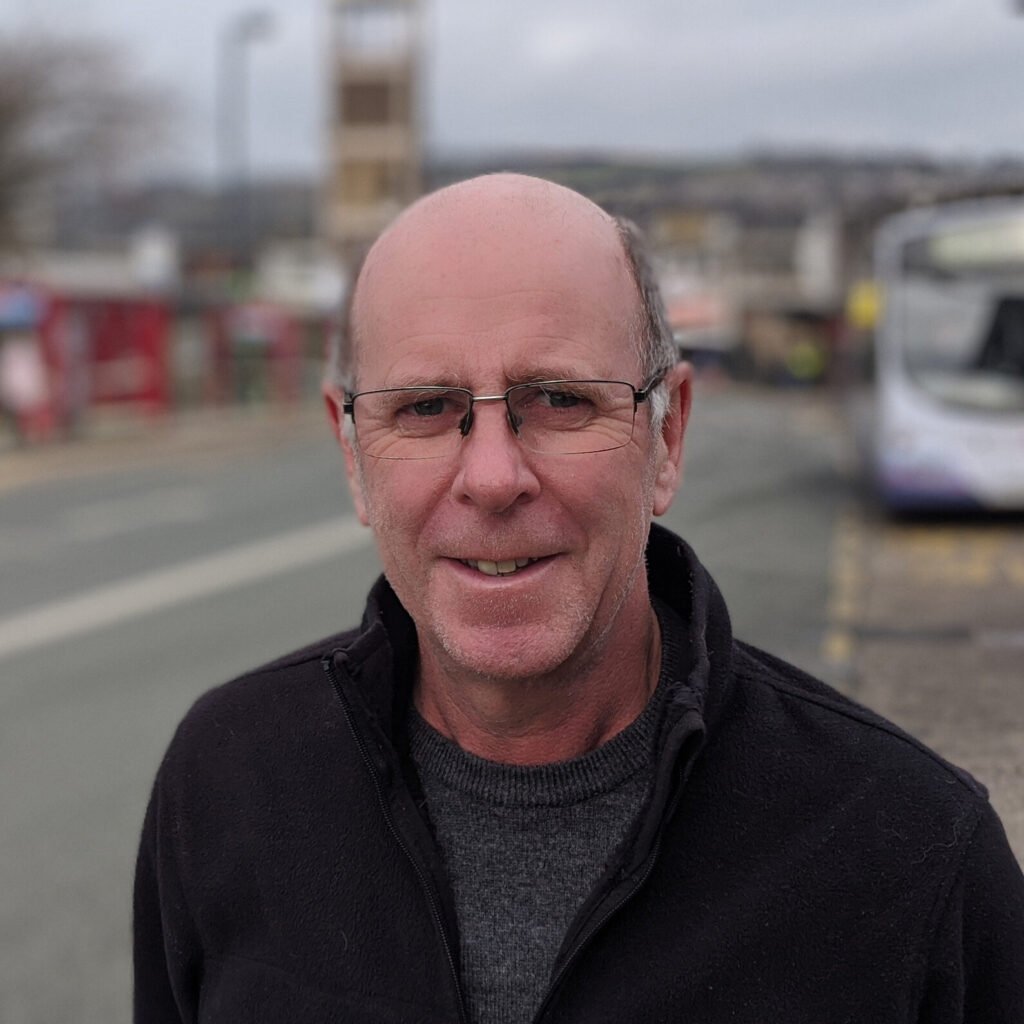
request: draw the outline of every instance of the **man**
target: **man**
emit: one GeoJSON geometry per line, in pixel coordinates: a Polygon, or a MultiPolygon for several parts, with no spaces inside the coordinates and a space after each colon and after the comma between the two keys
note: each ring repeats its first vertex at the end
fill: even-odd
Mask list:
{"type": "Polygon", "coordinates": [[[384,569],[360,627],[293,654],[204,696],[182,722],[159,773],[142,837],[135,900],[137,1021],[610,1022],[1024,1022],[1024,881],[982,787],[890,725],[777,659],[733,641],[723,600],[689,548],[650,521],[667,510],[679,483],[690,390],[688,368],[676,362],[646,265],[631,234],[583,197],[544,181],[502,174],[454,185],[415,204],[373,246],[359,277],[328,403],[359,516],[374,532],[384,569]]]}

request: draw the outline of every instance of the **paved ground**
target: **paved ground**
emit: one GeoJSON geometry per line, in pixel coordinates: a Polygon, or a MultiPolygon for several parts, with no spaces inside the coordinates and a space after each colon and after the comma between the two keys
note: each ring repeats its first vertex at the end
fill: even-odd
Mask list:
{"type": "Polygon", "coordinates": [[[223,460],[278,448],[324,431],[324,411],[318,401],[304,404],[273,408],[258,406],[231,406],[196,410],[149,419],[114,413],[92,419],[87,435],[71,441],[16,447],[0,423],[0,494],[40,484],[100,476],[158,464],[207,462],[213,465],[223,460]]]}
{"type": "Polygon", "coordinates": [[[840,679],[852,695],[898,723],[987,784],[1019,860],[1024,861],[1024,520],[898,523],[880,519],[867,508],[852,506],[837,526],[831,602],[832,628],[825,641],[825,651],[846,677],[840,679]]]}

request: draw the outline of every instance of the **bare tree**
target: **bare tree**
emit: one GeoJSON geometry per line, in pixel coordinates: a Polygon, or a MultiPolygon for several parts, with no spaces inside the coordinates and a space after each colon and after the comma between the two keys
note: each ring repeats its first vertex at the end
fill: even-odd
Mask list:
{"type": "Polygon", "coordinates": [[[110,184],[148,158],[168,140],[177,113],[174,99],[166,89],[147,83],[135,74],[119,47],[110,41],[61,37],[0,35],[0,247],[18,243],[23,202],[56,184],[110,184]]]}

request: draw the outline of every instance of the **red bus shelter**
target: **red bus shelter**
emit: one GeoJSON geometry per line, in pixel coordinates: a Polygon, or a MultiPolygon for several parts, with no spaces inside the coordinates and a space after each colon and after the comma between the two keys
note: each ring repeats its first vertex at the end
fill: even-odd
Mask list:
{"type": "Polygon", "coordinates": [[[89,408],[107,405],[131,405],[146,413],[161,414],[170,408],[169,311],[166,301],[145,297],[103,297],[60,294],[28,283],[0,281],[0,401],[19,438],[29,440],[49,437],[56,432],[73,433],[89,408]]]}

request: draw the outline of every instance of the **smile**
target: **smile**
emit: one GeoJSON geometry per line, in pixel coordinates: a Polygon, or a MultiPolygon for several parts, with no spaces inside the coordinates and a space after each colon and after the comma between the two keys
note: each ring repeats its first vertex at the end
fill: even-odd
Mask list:
{"type": "Polygon", "coordinates": [[[523,557],[513,559],[497,561],[481,560],[470,560],[460,559],[461,563],[482,573],[489,576],[506,576],[511,575],[523,568],[540,560],[536,558],[523,557]]]}

